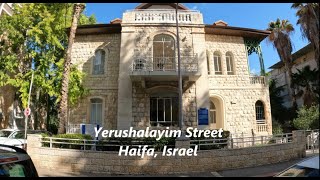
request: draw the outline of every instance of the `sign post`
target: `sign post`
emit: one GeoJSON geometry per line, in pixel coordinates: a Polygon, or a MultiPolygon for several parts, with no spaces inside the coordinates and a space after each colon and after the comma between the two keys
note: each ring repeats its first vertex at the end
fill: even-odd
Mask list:
{"type": "MultiPolygon", "coordinates": [[[[31,113],[31,110],[29,106],[30,106],[30,100],[32,87],[34,75],[34,71],[33,70],[32,74],[30,86],[29,90],[29,94],[27,107],[24,111],[25,119],[25,140],[27,140],[27,131],[28,117],[31,113]]],[[[24,147],[26,150],[26,144],[25,142],[24,147]]]]}

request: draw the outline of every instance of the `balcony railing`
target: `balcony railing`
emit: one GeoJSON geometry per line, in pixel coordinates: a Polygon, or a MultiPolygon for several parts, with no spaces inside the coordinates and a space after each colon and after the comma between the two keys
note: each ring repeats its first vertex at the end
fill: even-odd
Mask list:
{"type": "Polygon", "coordinates": [[[250,83],[253,84],[257,84],[266,85],[265,81],[265,77],[263,76],[250,76],[250,83]]]}
{"type": "Polygon", "coordinates": [[[268,126],[265,119],[259,119],[261,120],[256,120],[256,124],[257,132],[267,132],[268,130],[268,126]]]}
{"type": "Polygon", "coordinates": [[[267,132],[268,130],[268,125],[266,124],[257,124],[257,132],[267,132]]]}
{"type": "MultiPolygon", "coordinates": [[[[177,57],[138,57],[134,58],[133,63],[131,69],[134,72],[144,72],[148,71],[157,72],[165,71],[174,72],[178,71],[178,66],[177,57]]],[[[197,72],[198,70],[198,63],[197,56],[182,56],[181,58],[180,56],[181,68],[181,72],[197,72]]]]}
{"type": "MultiPolygon", "coordinates": [[[[175,10],[161,9],[149,9],[145,10],[131,10],[127,11],[124,19],[123,20],[124,23],[176,23],[176,14],[175,10]]],[[[202,15],[198,12],[200,11],[190,10],[179,10],[178,13],[178,22],[184,24],[196,23],[200,24],[203,23],[202,20],[202,15]]]]}

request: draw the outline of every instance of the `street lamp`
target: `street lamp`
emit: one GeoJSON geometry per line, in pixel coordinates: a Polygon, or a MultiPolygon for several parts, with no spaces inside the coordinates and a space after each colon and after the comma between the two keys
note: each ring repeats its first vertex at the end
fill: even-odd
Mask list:
{"type": "Polygon", "coordinates": [[[180,53],[179,35],[178,22],[178,3],[176,3],[176,27],[177,45],[178,63],[178,68],[179,86],[179,118],[179,123],[180,131],[181,129],[183,133],[184,120],[183,122],[183,114],[182,93],[182,81],[181,70],[180,53]]]}

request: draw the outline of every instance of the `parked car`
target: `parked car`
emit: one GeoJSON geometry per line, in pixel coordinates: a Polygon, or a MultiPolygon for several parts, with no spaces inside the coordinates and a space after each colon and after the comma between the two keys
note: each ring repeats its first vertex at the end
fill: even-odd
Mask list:
{"type": "Polygon", "coordinates": [[[318,155],[307,159],[295,164],[288,168],[276,175],[274,176],[277,177],[320,177],[319,168],[319,155],[318,155]]]}
{"type": "Polygon", "coordinates": [[[0,145],[0,177],[38,177],[38,173],[30,157],[25,150],[22,149],[17,147],[5,145],[0,145]]]}
{"type": "MultiPolygon", "coordinates": [[[[24,145],[27,144],[27,140],[25,138],[24,140],[25,132],[24,130],[14,129],[3,129],[1,130],[0,131],[0,144],[2,144],[14,146],[21,148],[24,148],[24,145]]],[[[52,135],[50,132],[42,130],[27,130],[27,134],[38,134],[45,133],[51,136],[52,135]]]]}

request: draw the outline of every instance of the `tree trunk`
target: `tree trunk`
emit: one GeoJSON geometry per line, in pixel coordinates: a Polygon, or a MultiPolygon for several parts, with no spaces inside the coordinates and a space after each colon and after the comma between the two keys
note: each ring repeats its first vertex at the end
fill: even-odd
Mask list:
{"type": "Polygon", "coordinates": [[[68,42],[68,46],[66,54],[66,59],[65,57],[63,76],[62,81],[61,94],[61,98],[59,110],[59,126],[58,133],[61,134],[66,132],[66,128],[65,127],[67,118],[68,106],[68,91],[69,77],[71,62],[71,56],[72,46],[74,42],[75,35],[77,27],[78,20],[80,16],[81,13],[85,7],[83,4],[79,3],[75,3],[74,5],[72,21],[72,25],[71,25],[69,37],[68,42]]]}
{"type": "Polygon", "coordinates": [[[288,63],[286,66],[287,66],[288,77],[289,83],[290,94],[292,103],[292,108],[294,108],[294,110],[297,110],[297,107],[296,98],[294,84],[292,82],[292,65],[288,63]]]}

